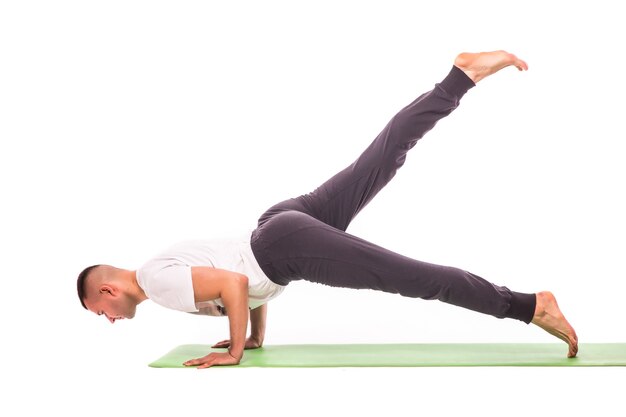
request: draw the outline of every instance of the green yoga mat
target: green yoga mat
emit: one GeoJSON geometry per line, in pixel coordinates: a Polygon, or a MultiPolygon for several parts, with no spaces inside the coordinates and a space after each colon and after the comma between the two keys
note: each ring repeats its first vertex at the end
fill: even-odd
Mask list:
{"type": "MultiPolygon", "coordinates": [[[[268,345],[258,349],[244,351],[244,355],[238,367],[425,367],[448,366],[626,366],[626,343],[592,343],[580,344],[577,358],[566,358],[567,346],[563,343],[532,344],[528,343],[491,343],[487,344],[475,343],[467,344],[451,343],[449,344],[328,344],[268,345]]],[[[207,345],[192,344],[179,346],[148,366],[159,368],[194,368],[181,365],[186,360],[203,356],[211,352],[223,352],[227,349],[214,349],[207,345]]]]}

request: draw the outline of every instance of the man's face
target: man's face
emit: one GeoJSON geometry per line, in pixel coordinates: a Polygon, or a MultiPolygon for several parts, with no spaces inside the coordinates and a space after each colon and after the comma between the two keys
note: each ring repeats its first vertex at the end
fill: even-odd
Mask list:
{"type": "Polygon", "coordinates": [[[136,305],[130,297],[118,289],[103,284],[99,289],[95,289],[88,292],[88,296],[84,301],[88,310],[105,317],[112,323],[121,319],[131,319],[135,316],[136,310],[136,305]]]}

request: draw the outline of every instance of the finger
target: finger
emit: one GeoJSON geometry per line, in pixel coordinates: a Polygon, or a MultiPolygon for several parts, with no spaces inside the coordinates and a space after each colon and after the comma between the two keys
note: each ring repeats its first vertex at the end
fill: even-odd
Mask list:
{"type": "Polygon", "coordinates": [[[215,364],[211,361],[208,361],[198,366],[197,370],[198,369],[204,369],[210,367],[215,364]]]}
{"type": "Polygon", "coordinates": [[[230,345],[230,340],[225,340],[221,341],[212,346],[212,348],[218,348],[229,347],[230,345]]]}
{"type": "Polygon", "coordinates": [[[183,363],[184,365],[191,366],[198,365],[204,362],[207,359],[204,357],[200,358],[197,358],[191,359],[183,363]]]}

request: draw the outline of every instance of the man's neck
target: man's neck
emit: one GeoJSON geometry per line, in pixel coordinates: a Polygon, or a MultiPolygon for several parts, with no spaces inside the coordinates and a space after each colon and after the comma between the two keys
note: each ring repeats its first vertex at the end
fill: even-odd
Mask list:
{"type": "Polygon", "coordinates": [[[138,304],[148,299],[148,298],[142,288],[138,284],[136,271],[124,271],[125,278],[126,283],[127,281],[129,294],[135,299],[138,304]]]}

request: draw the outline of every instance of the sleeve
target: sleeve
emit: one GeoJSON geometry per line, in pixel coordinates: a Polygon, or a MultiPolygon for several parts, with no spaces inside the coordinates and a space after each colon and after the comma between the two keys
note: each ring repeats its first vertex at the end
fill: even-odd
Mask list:
{"type": "Polygon", "coordinates": [[[168,308],[185,312],[197,312],[198,310],[195,304],[191,270],[191,266],[181,263],[175,263],[163,267],[154,272],[150,280],[150,293],[149,298],[161,305],[168,308]]]}

